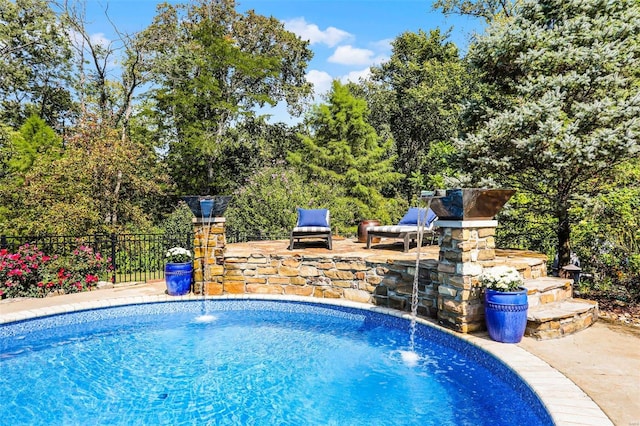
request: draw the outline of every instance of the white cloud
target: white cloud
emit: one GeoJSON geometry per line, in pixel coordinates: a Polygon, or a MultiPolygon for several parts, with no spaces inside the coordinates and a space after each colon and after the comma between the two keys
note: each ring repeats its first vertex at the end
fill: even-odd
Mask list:
{"type": "MultiPolygon", "coordinates": [[[[100,46],[104,48],[108,48],[112,41],[106,37],[104,33],[95,33],[89,35],[91,43],[95,46],[100,46]]],[[[69,34],[72,44],[78,48],[85,45],[87,43],[83,40],[83,36],[78,32],[72,29],[69,34]]]]}
{"type": "Polygon", "coordinates": [[[345,65],[363,65],[372,64],[374,57],[374,52],[368,49],[362,49],[353,47],[349,45],[339,46],[335,51],[328,59],[329,62],[345,65]]]}
{"type": "MultiPolygon", "coordinates": [[[[315,97],[325,95],[331,88],[332,83],[335,78],[325,71],[311,70],[306,76],[307,81],[313,84],[314,88],[314,93],[315,97]]],[[[370,68],[368,67],[364,69],[352,71],[345,75],[336,78],[343,83],[352,82],[356,83],[361,79],[368,79],[370,76],[370,68]]]]}
{"type": "Polygon", "coordinates": [[[372,65],[378,65],[389,60],[392,49],[392,45],[393,39],[385,39],[370,43],[371,48],[377,53],[376,57],[372,59],[372,65]]]}
{"type": "Polygon", "coordinates": [[[370,68],[368,67],[358,71],[359,70],[349,72],[347,75],[340,77],[340,81],[343,83],[351,82],[356,83],[361,79],[365,80],[369,78],[371,74],[370,68]]]}
{"type": "Polygon", "coordinates": [[[371,47],[377,51],[388,52],[390,52],[392,48],[392,43],[394,39],[384,39],[371,43],[371,47]]]}
{"type": "Polygon", "coordinates": [[[319,95],[326,93],[331,87],[333,77],[329,74],[327,72],[315,70],[310,70],[306,75],[306,80],[314,85],[314,94],[319,95]]]}
{"type": "Polygon", "coordinates": [[[111,44],[111,40],[108,39],[104,34],[105,33],[95,33],[90,35],[90,39],[92,43],[92,44],[102,46],[100,47],[106,48],[111,44]]]}
{"type": "Polygon", "coordinates": [[[321,43],[326,45],[332,47],[344,41],[352,39],[353,37],[350,33],[333,27],[329,27],[322,31],[316,24],[307,23],[305,19],[302,17],[284,21],[285,29],[292,32],[301,37],[301,39],[310,41],[310,44],[314,44],[321,43]]]}

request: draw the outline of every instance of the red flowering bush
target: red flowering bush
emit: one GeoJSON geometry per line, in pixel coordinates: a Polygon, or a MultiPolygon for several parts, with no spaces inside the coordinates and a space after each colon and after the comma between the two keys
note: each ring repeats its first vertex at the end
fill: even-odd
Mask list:
{"type": "Polygon", "coordinates": [[[96,285],[99,280],[99,276],[105,273],[109,268],[109,259],[103,257],[99,252],[95,252],[90,246],[81,245],[73,251],[70,256],[59,258],[55,263],[55,274],[50,281],[54,283],[53,289],[60,290],[64,293],[72,293],[89,290],[96,285]]]}
{"type": "Polygon", "coordinates": [[[14,254],[5,249],[0,249],[0,297],[17,297],[21,296],[32,297],[44,296],[46,292],[42,283],[43,276],[47,275],[47,268],[55,259],[46,255],[34,245],[24,244],[14,254]]]}
{"type": "Polygon", "coordinates": [[[89,290],[98,282],[99,276],[108,270],[109,260],[104,258],[90,247],[81,245],[68,256],[64,257],[48,257],[34,245],[25,244],[18,249],[16,253],[11,253],[5,249],[0,250],[0,297],[43,297],[52,292],[71,293],[89,290]]]}

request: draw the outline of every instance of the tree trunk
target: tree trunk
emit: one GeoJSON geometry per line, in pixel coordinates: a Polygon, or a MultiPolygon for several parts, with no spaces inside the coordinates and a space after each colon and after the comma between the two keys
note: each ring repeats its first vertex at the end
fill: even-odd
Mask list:
{"type": "Polygon", "coordinates": [[[118,209],[119,194],[122,181],[122,171],[118,169],[116,183],[114,190],[113,197],[113,204],[111,207],[110,224],[113,226],[117,225],[118,221],[117,213],[118,209]]]}
{"type": "Polygon", "coordinates": [[[557,215],[558,223],[557,232],[558,244],[557,248],[558,260],[558,271],[560,272],[562,268],[570,263],[570,225],[568,207],[565,202],[559,206],[557,215]]]}

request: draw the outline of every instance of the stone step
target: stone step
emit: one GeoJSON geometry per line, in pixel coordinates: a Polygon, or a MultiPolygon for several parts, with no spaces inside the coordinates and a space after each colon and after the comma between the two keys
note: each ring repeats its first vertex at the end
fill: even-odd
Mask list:
{"type": "Polygon", "coordinates": [[[572,296],[572,287],[573,281],[570,279],[555,277],[542,277],[538,278],[525,280],[524,286],[528,291],[528,302],[530,307],[564,301],[570,299],[572,296]]]}
{"type": "Polygon", "coordinates": [[[566,299],[560,301],[530,306],[527,313],[527,324],[525,335],[533,337],[541,340],[557,338],[583,330],[593,324],[598,319],[598,302],[581,299],[566,299]]]}

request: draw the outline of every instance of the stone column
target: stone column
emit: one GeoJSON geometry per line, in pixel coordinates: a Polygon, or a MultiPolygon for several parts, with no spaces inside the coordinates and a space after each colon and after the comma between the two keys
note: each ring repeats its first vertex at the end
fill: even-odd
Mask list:
{"type": "Polygon", "coordinates": [[[223,295],[224,253],[226,245],[225,228],[225,218],[221,217],[210,218],[212,219],[193,218],[194,232],[194,293],[209,295],[223,295]]]}
{"type": "Polygon", "coordinates": [[[436,222],[440,232],[440,244],[438,274],[438,320],[440,324],[463,333],[471,332],[485,328],[484,308],[482,287],[479,282],[478,277],[483,271],[483,262],[495,259],[495,230],[498,222],[494,220],[444,220],[436,222]]]}

